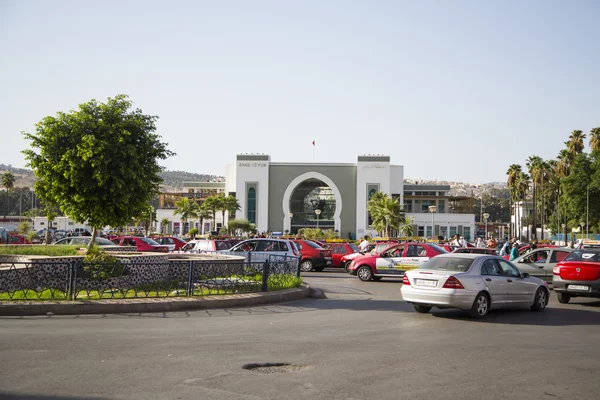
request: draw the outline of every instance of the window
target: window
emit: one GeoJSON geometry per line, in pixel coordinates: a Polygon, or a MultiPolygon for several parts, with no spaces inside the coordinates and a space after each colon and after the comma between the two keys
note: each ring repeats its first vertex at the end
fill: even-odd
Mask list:
{"type": "Polygon", "coordinates": [[[503,260],[500,260],[499,263],[502,271],[502,275],[512,277],[519,277],[520,275],[518,270],[507,262],[503,260]]]}
{"type": "Polygon", "coordinates": [[[475,259],[471,258],[449,257],[445,258],[439,257],[433,257],[417,268],[420,270],[430,270],[447,271],[464,272],[468,271],[475,259]]]}
{"type": "Polygon", "coordinates": [[[463,235],[467,241],[470,241],[471,237],[471,228],[469,227],[463,227],[463,235]]]}
{"type": "Polygon", "coordinates": [[[429,213],[429,206],[436,205],[436,201],[434,200],[421,200],[421,211],[425,213],[429,213]]]}
{"type": "Polygon", "coordinates": [[[405,212],[412,212],[413,207],[412,206],[412,200],[406,200],[405,199],[403,208],[405,212]]]}
{"type": "Polygon", "coordinates": [[[343,254],[341,255],[347,254],[345,247],[342,245],[333,245],[331,249],[332,253],[337,254],[343,254]]]}
{"type": "Polygon", "coordinates": [[[550,262],[552,263],[556,263],[564,260],[569,253],[565,251],[555,251],[557,250],[553,251],[550,262]]]}
{"type": "Polygon", "coordinates": [[[284,242],[279,242],[279,250],[282,251],[286,252],[288,251],[288,247],[286,243],[284,242]]]}
{"type": "Polygon", "coordinates": [[[407,250],[407,252],[406,256],[409,257],[426,257],[427,253],[426,249],[422,246],[416,245],[410,245],[407,250]]]}
{"type": "Polygon", "coordinates": [[[450,233],[449,237],[454,237],[457,233],[457,227],[455,226],[451,226],[450,229],[450,233]]]}
{"type": "Polygon", "coordinates": [[[267,240],[262,240],[257,242],[257,247],[256,245],[255,251],[263,251],[267,252],[274,251],[280,251],[279,248],[279,242],[275,241],[267,240]]]}
{"type": "Polygon", "coordinates": [[[443,200],[439,200],[438,203],[437,208],[437,212],[440,213],[445,213],[445,203],[447,203],[443,200]]]}
{"type": "Polygon", "coordinates": [[[418,226],[417,229],[417,236],[421,237],[425,236],[424,226],[418,226]]]}
{"type": "Polygon", "coordinates": [[[431,226],[427,226],[426,231],[426,235],[427,237],[431,237],[433,236],[432,233],[432,228],[431,226]]]}
{"type": "Polygon", "coordinates": [[[494,260],[486,260],[483,264],[481,270],[481,275],[492,276],[499,276],[500,274],[497,265],[494,260]]]}
{"type": "Polygon", "coordinates": [[[249,187],[247,193],[247,213],[248,221],[253,224],[257,223],[256,222],[256,189],[253,187],[249,187]]]}

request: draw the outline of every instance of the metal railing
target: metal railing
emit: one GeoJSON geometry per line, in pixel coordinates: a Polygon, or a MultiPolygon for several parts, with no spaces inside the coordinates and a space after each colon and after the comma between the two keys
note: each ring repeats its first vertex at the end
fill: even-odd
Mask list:
{"type": "Polygon", "coordinates": [[[0,301],[27,300],[87,300],[170,297],[220,295],[272,291],[300,286],[301,281],[300,277],[299,258],[279,256],[257,261],[233,260],[199,260],[195,259],[148,262],[114,263],[84,263],[80,260],[60,262],[5,262],[0,264],[0,301]]]}

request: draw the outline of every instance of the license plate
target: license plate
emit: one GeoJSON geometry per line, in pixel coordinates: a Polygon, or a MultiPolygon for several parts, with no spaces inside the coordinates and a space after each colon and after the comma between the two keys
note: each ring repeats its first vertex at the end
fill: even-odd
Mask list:
{"type": "Polygon", "coordinates": [[[436,287],[437,285],[437,281],[433,280],[415,279],[415,284],[418,286],[423,286],[436,287]]]}
{"type": "Polygon", "coordinates": [[[585,291],[589,291],[589,286],[581,285],[568,285],[568,290],[585,291]]]}

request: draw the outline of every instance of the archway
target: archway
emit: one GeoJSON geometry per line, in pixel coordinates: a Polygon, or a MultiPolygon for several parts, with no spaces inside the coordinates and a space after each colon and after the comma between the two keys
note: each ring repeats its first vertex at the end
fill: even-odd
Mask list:
{"type": "Polygon", "coordinates": [[[341,233],[341,220],[340,216],[343,204],[341,194],[338,188],[330,178],[317,172],[309,172],[296,177],[288,186],[284,194],[282,203],[283,215],[283,222],[284,230],[290,231],[299,229],[301,227],[316,227],[316,218],[315,209],[321,210],[319,217],[319,227],[325,229],[334,229],[341,233]],[[290,213],[295,215],[290,219],[290,213]]]}

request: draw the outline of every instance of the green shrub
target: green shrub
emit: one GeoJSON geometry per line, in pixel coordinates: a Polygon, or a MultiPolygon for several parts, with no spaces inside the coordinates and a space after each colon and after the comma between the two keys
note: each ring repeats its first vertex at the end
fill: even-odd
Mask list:
{"type": "Polygon", "coordinates": [[[56,245],[58,246],[30,245],[2,245],[0,248],[0,254],[5,255],[30,255],[53,256],[72,256],[77,255],[78,246],[56,245]]]}
{"type": "Polygon", "coordinates": [[[89,279],[104,280],[114,277],[118,277],[124,275],[124,265],[120,263],[117,258],[101,250],[98,246],[95,246],[88,250],[86,255],[84,258],[84,262],[81,270],[80,277],[89,279]]]}

